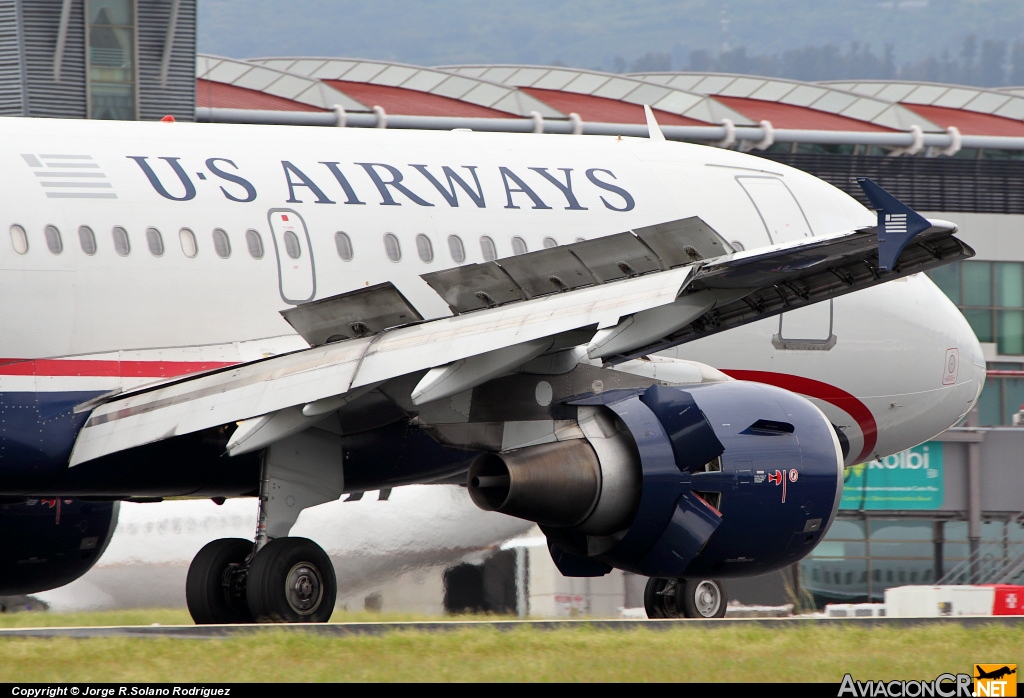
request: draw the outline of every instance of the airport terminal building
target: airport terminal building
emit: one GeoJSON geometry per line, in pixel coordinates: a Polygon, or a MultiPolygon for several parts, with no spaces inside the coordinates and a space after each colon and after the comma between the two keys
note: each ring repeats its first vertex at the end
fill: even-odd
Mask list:
{"type": "MultiPolygon", "coordinates": [[[[0,10],[0,115],[10,116],[277,123],[338,128],[418,128],[647,136],[644,105],[650,106],[666,137],[748,152],[810,172],[867,203],[853,177],[868,176],[923,215],[955,221],[977,257],[929,272],[934,281],[963,312],[983,344],[989,371],[981,400],[966,424],[910,451],[849,469],[839,517],[823,544],[784,580],[737,585],[740,601],[829,600],[878,600],[886,588],[905,584],[1017,582],[1024,580],[1023,429],[1013,425],[1024,404],[1024,87],[999,89],[889,81],[802,82],[746,75],[684,73],[614,74],[560,67],[517,65],[418,66],[348,57],[267,57],[245,60],[195,54],[195,0],[2,0],[0,10]]],[[[642,584],[618,574],[599,580],[558,579],[544,549],[527,541],[484,564],[446,571],[448,608],[532,609],[542,614],[606,613],[618,606],[641,605],[642,584]],[[511,576],[517,582],[504,586],[492,580],[511,576]]],[[[401,594],[392,587],[368,594],[370,606],[402,607],[401,594]]],[[[520,253],[511,240],[497,240],[496,257],[520,253]]]]}

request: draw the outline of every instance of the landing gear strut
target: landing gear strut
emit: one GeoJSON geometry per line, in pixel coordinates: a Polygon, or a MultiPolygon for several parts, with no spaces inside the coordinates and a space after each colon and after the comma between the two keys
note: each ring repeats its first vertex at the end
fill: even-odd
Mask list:
{"type": "Polygon", "coordinates": [[[725,616],[727,601],[726,589],[721,580],[653,577],[648,580],[645,588],[644,601],[648,617],[652,619],[665,618],[721,618],[725,616]]]}

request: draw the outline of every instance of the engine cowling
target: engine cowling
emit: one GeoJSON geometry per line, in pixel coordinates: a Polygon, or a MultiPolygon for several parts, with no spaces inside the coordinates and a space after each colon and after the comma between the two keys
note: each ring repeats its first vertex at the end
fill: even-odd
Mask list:
{"type": "Polygon", "coordinates": [[[840,498],[844,457],[837,433],[823,413],[806,399],[773,386],[739,381],[682,387],[653,386],[644,390],[612,391],[572,400],[583,437],[478,457],[469,470],[469,492],[478,506],[538,522],[548,539],[553,559],[563,575],[596,576],[617,568],[652,577],[736,577],[760,574],[787,566],[809,554],[834,520],[840,498]]]}
{"type": "Polygon", "coordinates": [[[84,575],[102,555],[113,533],[117,520],[118,502],[94,502],[57,498],[29,500],[25,503],[0,505],[0,540],[5,541],[0,548],[0,596],[36,593],[65,585],[84,575]]]}

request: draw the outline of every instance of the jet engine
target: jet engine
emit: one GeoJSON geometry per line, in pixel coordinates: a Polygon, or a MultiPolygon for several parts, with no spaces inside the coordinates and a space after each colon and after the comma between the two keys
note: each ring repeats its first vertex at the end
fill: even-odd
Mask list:
{"type": "Polygon", "coordinates": [[[478,506],[537,522],[547,536],[552,557],[562,573],[569,576],[599,576],[615,567],[647,576],[686,578],[751,576],[782,568],[806,556],[823,536],[836,515],[841,492],[844,455],[837,433],[823,413],[806,399],[774,386],[738,381],[680,387],[653,386],[642,390],[616,390],[574,398],[566,403],[576,406],[580,437],[476,457],[469,470],[469,491],[478,506]]]}
{"type": "Polygon", "coordinates": [[[53,498],[49,499],[36,499],[14,504],[0,504],[0,538],[5,542],[0,548],[0,595],[30,594],[66,585],[85,574],[95,563],[106,548],[117,522],[118,503],[53,498]]]}

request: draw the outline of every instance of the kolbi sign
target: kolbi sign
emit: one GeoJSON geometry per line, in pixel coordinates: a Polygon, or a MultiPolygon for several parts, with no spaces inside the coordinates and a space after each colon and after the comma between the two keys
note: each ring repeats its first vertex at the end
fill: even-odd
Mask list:
{"type": "Polygon", "coordinates": [[[939,509],[943,502],[943,445],[938,442],[928,442],[911,449],[876,460],[846,468],[844,475],[844,486],[840,505],[840,509],[869,510],[904,510],[908,509],[927,510],[939,509]]]}

